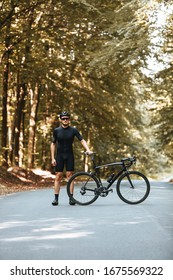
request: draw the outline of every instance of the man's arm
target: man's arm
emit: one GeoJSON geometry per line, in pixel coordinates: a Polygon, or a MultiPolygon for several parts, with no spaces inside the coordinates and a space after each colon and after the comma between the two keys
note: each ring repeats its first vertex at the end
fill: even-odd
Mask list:
{"type": "Polygon", "coordinates": [[[56,144],[52,142],[50,147],[51,155],[51,162],[54,167],[56,164],[55,156],[56,144]]]}
{"type": "Polygon", "coordinates": [[[91,153],[92,153],[89,148],[85,140],[83,138],[81,141],[82,146],[86,149],[86,152],[90,154],[91,153]]]}

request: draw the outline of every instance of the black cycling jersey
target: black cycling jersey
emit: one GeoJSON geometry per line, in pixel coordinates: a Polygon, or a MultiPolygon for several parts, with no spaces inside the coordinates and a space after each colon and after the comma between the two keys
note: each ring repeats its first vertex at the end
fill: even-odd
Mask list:
{"type": "Polygon", "coordinates": [[[57,150],[56,161],[57,163],[55,167],[55,171],[58,172],[63,172],[64,168],[65,167],[66,167],[66,171],[74,171],[74,162],[73,147],[72,147],[75,136],[77,137],[80,142],[83,138],[82,136],[76,128],[69,126],[67,128],[63,128],[61,125],[60,127],[56,128],[53,133],[53,137],[52,142],[57,144],[57,150]]]}
{"type": "Polygon", "coordinates": [[[73,153],[73,146],[72,146],[75,136],[77,137],[79,141],[83,140],[83,138],[82,136],[77,129],[71,126],[66,127],[68,128],[64,128],[61,126],[57,128],[56,128],[53,133],[53,137],[52,142],[57,144],[57,154],[61,153],[65,154],[69,154],[73,153]]]}

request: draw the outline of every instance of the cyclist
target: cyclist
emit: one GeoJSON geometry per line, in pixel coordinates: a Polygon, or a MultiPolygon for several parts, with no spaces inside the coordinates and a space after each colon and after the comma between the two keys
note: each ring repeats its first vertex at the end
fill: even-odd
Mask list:
{"type": "MultiPolygon", "coordinates": [[[[75,127],[70,126],[70,114],[65,111],[60,114],[60,119],[61,125],[53,130],[53,137],[51,145],[51,158],[52,164],[55,168],[56,176],[55,175],[54,189],[54,193],[55,197],[52,203],[53,206],[57,206],[59,197],[60,187],[61,182],[63,175],[63,171],[65,167],[66,169],[66,176],[68,180],[72,176],[74,169],[74,164],[73,143],[74,139],[76,136],[86,150],[87,153],[91,153],[91,152],[86,142],[83,138],[81,134],[79,132],[75,127]]],[[[70,206],[75,204],[70,198],[69,202],[70,206]]],[[[71,194],[73,193],[73,187],[72,185],[71,194]]]]}

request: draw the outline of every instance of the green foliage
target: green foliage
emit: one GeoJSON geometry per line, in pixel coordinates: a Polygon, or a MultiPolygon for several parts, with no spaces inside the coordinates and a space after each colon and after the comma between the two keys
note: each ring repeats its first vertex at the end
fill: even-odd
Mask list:
{"type": "MultiPolygon", "coordinates": [[[[166,161],[172,163],[173,158],[172,151],[172,116],[172,33],[173,1],[154,1],[152,5],[149,1],[137,0],[128,1],[120,0],[115,1],[99,0],[77,0],[57,1],[33,0],[27,1],[5,0],[0,3],[0,53],[1,67],[0,76],[2,82],[7,64],[7,53],[9,66],[7,108],[9,113],[7,123],[8,127],[7,146],[2,148],[8,149],[8,163],[11,165],[17,162],[20,165],[27,165],[28,156],[32,158],[34,164],[50,169],[50,144],[52,131],[58,124],[58,114],[63,110],[71,111],[73,125],[77,126],[94,151],[98,153],[98,161],[112,161],[128,155],[137,154],[141,168],[149,173],[160,170],[166,161]],[[38,107],[33,111],[32,103],[34,91],[38,87],[39,92],[37,101],[38,107]],[[154,57],[156,63],[163,65],[153,74],[150,63],[154,57]],[[158,14],[163,10],[168,20],[160,24],[158,20],[158,14]],[[31,140],[31,126],[35,135],[32,145],[32,151],[28,151],[28,144],[31,140]],[[161,162],[155,157],[159,153],[161,162]]],[[[82,159],[80,145],[75,141],[76,156],[80,166],[82,159]]],[[[0,83],[0,95],[4,97],[4,87],[0,83]]],[[[1,102],[1,111],[4,106],[1,102]]]]}

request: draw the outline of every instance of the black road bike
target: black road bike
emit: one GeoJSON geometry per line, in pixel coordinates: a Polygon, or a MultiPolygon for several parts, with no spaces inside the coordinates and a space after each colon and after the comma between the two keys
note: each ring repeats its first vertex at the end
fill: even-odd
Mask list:
{"type": "Polygon", "coordinates": [[[99,196],[106,197],[109,193],[114,191],[111,187],[117,179],[116,188],[117,193],[120,199],[126,203],[131,204],[138,204],[144,201],[148,196],[150,192],[150,185],[149,181],[145,175],[137,171],[133,171],[128,169],[136,162],[136,157],[123,158],[120,162],[116,162],[98,166],[96,166],[94,157],[95,153],[90,154],[93,165],[93,171],[89,172],[79,172],[74,174],[69,180],[67,184],[67,191],[68,195],[76,204],[83,205],[88,205],[96,201],[99,196]],[[109,167],[120,166],[120,171],[115,173],[111,174],[107,180],[106,187],[105,184],[105,180],[103,181],[100,177],[100,169],[109,167]],[[70,193],[73,192],[73,194],[70,193]]]}

